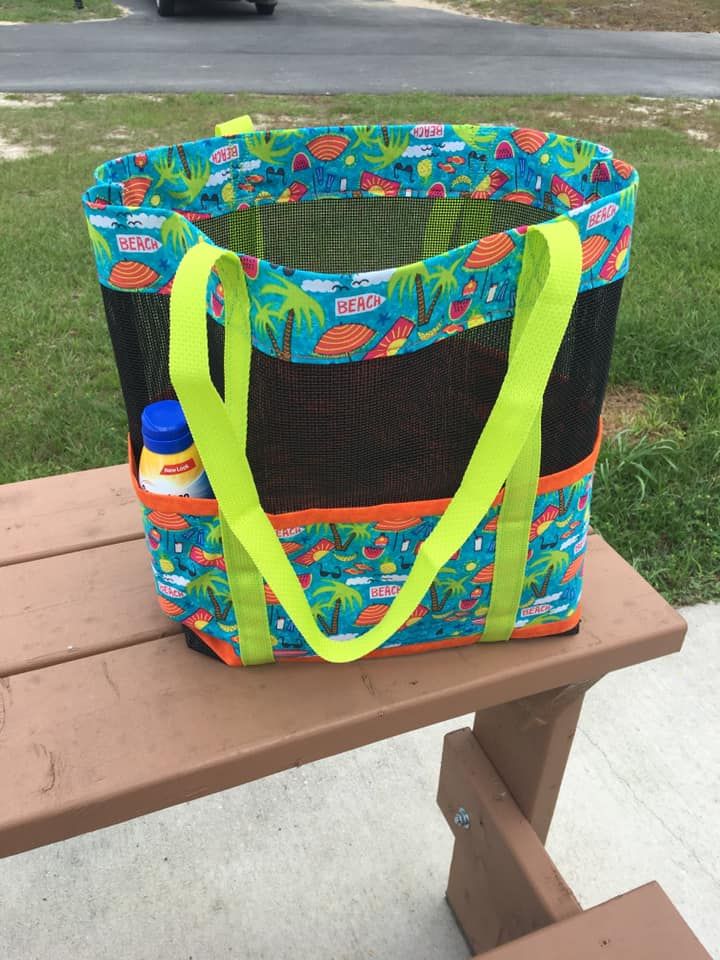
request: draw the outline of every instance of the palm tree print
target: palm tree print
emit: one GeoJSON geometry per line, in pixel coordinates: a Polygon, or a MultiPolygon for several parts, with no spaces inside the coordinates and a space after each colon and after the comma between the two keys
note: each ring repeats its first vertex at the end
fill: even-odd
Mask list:
{"type": "Polygon", "coordinates": [[[275,164],[289,153],[293,144],[285,145],[292,135],[291,130],[281,132],[258,132],[247,135],[244,139],[244,145],[250,153],[266,164],[275,164]]]}
{"type": "Polygon", "coordinates": [[[570,563],[570,558],[566,552],[559,550],[545,550],[535,562],[527,568],[524,586],[531,591],[535,599],[541,599],[547,595],[552,577],[563,573],[570,563]]]}
{"type": "Polygon", "coordinates": [[[259,293],[261,297],[280,298],[279,304],[275,299],[264,307],[263,316],[266,323],[266,331],[276,357],[291,360],[291,346],[293,330],[296,324],[300,329],[305,328],[308,333],[312,332],[315,324],[322,327],[326,316],[319,303],[301,288],[284,277],[276,277],[271,282],[264,285],[259,293]],[[277,339],[279,331],[276,326],[282,322],[281,346],[277,339]]]}
{"type": "Polygon", "coordinates": [[[175,182],[179,179],[181,175],[177,168],[173,155],[172,148],[169,148],[168,155],[159,157],[153,161],[152,167],[157,176],[154,186],[156,191],[167,182],[175,182]]]}
{"type": "Polygon", "coordinates": [[[210,166],[208,161],[198,159],[188,166],[185,162],[185,172],[177,178],[185,184],[182,189],[168,191],[170,195],[186,205],[192,204],[202,191],[210,177],[210,166]]]}
{"type": "Polygon", "coordinates": [[[410,132],[397,128],[390,131],[387,127],[383,126],[380,131],[380,137],[376,136],[371,144],[374,148],[374,152],[367,152],[362,155],[367,162],[376,167],[391,167],[403,154],[409,146],[410,138],[410,132]]]}
{"type": "Polygon", "coordinates": [[[340,613],[351,611],[361,607],[363,603],[362,595],[356,589],[341,581],[337,581],[320,586],[312,595],[315,602],[311,606],[320,627],[328,636],[337,635],[339,628],[339,621],[340,613]],[[328,608],[332,610],[330,622],[325,618],[324,613],[328,608]],[[317,597],[325,598],[318,602],[317,597]]]}
{"type": "Polygon", "coordinates": [[[174,253],[181,255],[192,245],[195,236],[191,226],[185,218],[179,214],[174,213],[164,221],[161,227],[161,240],[164,245],[169,245],[174,253]]]}
{"type": "Polygon", "coordinates": [[[194,525],[202,531],[201,535],[202,541],[206,546],[221,546],[222,542],[222,530],[221,525],[218,519],[214,517],[197,518],[194,525]]]}
{"type": "Polygon", "coordinates": [[[561,148],[556,157],[557,161],[569,175],[577,176],[587,170],[596,157],[596,147],[594,143],[584,142],[570,137],[558,135],[555,145],[561,148]]]}
{"type": "Polygon", "coordinates": [[[196,597],[201,604],[206,600],[210,601],[217,620],[221,622],[225,621],[232,607],[232,603],[229,597],[227,578],[215,569],[210,569],[192,578],[186,588],[188,596],[196,597]],[[223,607],[220,603],[220,598],[225,603],[223,607]]]}
{"type": "Polygon", "coordinates": [[[473,150],[477,151],[489,144],[494,142],[497,138],[496,132],[493,129],[486,133],[482,133],[480,128],[474,125],[468,124],[461,124],[452,126],[453,135],[464,142],[473,150]]]}
{"type": "Polygon", "coordinates": [[[575,496],[580,494],[585,489],[585,481],[581,480],[566,488],[559,488],[558,495],[559,517],[564,517],[569,511],[575,496]]]}
{"type": "Polygon", "coordinates": [[[112,260],[112,255],[110,245],[104,236],[88,221],[87,223],[88,231],[95,256],[99,260],[112,260]]]}

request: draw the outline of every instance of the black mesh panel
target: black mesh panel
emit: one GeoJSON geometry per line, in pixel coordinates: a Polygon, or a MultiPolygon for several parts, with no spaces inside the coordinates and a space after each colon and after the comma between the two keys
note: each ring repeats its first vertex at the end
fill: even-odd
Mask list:
{"type": "Polygon", "coordinates": [[[362,272],[404,265],[516,226],[543,222],[553,217],[555,213],[515,202],[464,199],[376,198],[323,199],[301,203],[271,204],[198,222],[198,226],[218,245],[292,268],[327,273],[362,272]]]}
{"type": "MultiPolygon", "coordinates": [[[[248,453],[264,508],[273,514],[311,507],[337,507],[450,497],[455,493],[478,435],[486,423],[506,371],[511,318],[480,325],[409,354],[369,361],[327,364],[290,363],[253,350],[251,372],[248,453]]],[[[273,205],[204,222],[206,233],[222,245],[288,265],[330,273],[379,269],[420,259],[428,250],[427,223],[432,201],[388,198],[273,205]],[[263,250],[257,246],[258,217],[262,219],[263,250]]],[[[622,281],[579,294],[545,394],[542,424],[542,474],[569,468],[592,451],[606,384],[622,281]]],[[[168,373],[169,297],[157,294],[125,293],[104,288],[103,296],[127,409],[131,438],[137,455],[141,447],[140,414],[146,403],[173,395],[168,373]]],[[[547,214],[524,205],[481,201],[441,201],[453,206],[453,239],[443,239],[441,248],[450,248],[519,223],[547,219],[547,214]]],[[[223,328],[209,319],[211,372],[222,393],[223,328]]]]}

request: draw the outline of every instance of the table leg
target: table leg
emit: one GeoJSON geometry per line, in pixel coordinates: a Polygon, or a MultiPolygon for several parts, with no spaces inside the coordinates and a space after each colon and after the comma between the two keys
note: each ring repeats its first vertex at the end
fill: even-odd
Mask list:
{"type": "Polygon", "coordinates": [[[477,954],[578,912],[579,907],[543,849],[561,785],[585,693],[592,683],[564,687],[477,712],[473,731],[459,731],[447,736],[438,799],[456,836],[446,898],[472,950],[477,954]],[[467,829],[453,819],[460,807],[471,812],[467,829]]]}
{"type": "Polygon", "coordinates": [[[481,711],[475,715],[473,733],[526,818],[544,844],[548,833],[578,722],[585,693],[597,680],[571,685],[481,711]]]}

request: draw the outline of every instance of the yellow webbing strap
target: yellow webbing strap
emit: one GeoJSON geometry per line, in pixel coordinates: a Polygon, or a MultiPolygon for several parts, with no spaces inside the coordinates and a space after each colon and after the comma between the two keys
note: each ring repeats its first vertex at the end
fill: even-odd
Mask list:
{"type": "MultiPolygon", "coordinates": [[[[245,450],[251,342],[248,304],[243,271],[237,256],[205,243],[189,249],[178,269],[171,296],[170,375],[222,511],[223,522],[244,551],[240,567],[247,562],[266,581],[311,649],[323,659],[338,663],[359,659],[381,646],[407,621],[448,559],[465,542],[485,514],[522,453],[541,409],[544,390],[571,314],[580,280],[581,247],[576,225],[567,218],[528,228],[521,282],[530,292],[518,291],[518,308],[526,313],[501,390],[469,462],[458,491],[428,539],[422,544],[408,577],[381,622],[362,635],[341,643],[322,634],[296,575],[261,505],[245,450]],[[205,302],[208,276],[214,266],[223,284],[226,301],[226,356],[233,366],[226,371],[227,405],[216,391],[209,372],[205,302]]],[[[266,662],[272,654],[266,614],[248,614],[248,626],[262,624],[257,636],[250,638],[241,622],[249,606],[260,604],[258,581],[229,571],[245,663],[266,662]]],[[[537,474],[526,482],[537,485],[537,474]]]]}

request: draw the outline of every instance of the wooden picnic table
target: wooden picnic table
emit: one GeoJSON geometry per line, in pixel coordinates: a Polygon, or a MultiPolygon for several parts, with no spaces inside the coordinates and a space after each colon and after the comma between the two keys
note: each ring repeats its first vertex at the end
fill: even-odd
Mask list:
{"type": "Polygon", "coordinates": [[[448,735],[439,800],[456,834],[447,898],[470,944],[478,952],[573,915],[579,908],[564,884],[554,882],[544,846],[585,691],[608,672],[680,650],[685,622],[597,533],[589,537],[583,621],[578,635],[462,648],[403,658],[361,661],[350,665],[286,664],[234,670],[187,650],[180,629],[163,615],[155,601],[138,508],[123,466],[0,486],[0,521],[5,549],[0,560],[1,641],[0,646],[0,856],[6,856],[106,826],[436,722],[476,712],[474,730],[448,735]],[[486,896],[496,857],[477,843],[478,831],[462,827],[460,810],[478,810],[478,763],[498,777],[524,825],[519,842],[501,834],[495,849],[508,877],[525,884],[522,898],[509,881],[486,896]]]}

